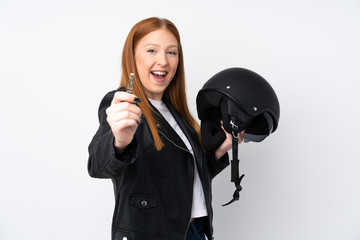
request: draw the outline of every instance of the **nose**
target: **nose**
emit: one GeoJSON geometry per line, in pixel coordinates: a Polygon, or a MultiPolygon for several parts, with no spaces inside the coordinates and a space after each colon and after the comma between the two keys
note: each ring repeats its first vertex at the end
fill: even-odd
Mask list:
{"type": "Polygon", "coordinates": [[[166,66],[168,63],[167,54],[165,53],[159,53],[157,59],[157,64],[159,64],[161,66],[166,66]]]}

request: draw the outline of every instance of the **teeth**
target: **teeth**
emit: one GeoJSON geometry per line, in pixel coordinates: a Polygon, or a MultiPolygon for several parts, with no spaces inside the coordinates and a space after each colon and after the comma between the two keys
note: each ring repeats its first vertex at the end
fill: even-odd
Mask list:
{"type": "Polygon", "coordinates": [[[158,75],[162,75],[162,76],[166,75],[166,72],[162,72],[156,71],[151,73],[158,75]]]}

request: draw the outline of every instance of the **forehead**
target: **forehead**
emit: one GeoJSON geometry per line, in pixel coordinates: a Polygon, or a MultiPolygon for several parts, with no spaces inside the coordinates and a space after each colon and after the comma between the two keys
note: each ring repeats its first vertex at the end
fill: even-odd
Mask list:
{"type": "Polygon", "coordinates": [[[143,46],[151,44],[157,45],[174,46],[178,46],[178,42],[174,35],[169,31],[163,28],[162,28],[149,33],[142,38],[139,42],[138,44],[143,46]]]}

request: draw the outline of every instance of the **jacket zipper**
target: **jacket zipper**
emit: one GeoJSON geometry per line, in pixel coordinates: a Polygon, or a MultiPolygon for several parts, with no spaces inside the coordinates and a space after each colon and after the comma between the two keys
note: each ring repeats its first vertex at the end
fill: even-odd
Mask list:
{"type": "Polygon", "coordinates": [[[158,130],[158,132],[162,134],[165,138],[175,146],[178,147],[178,148],[183,150],[191,154],[192,155],[190,151],[189,150],[178,145],[167,137],[163,132],[158,130]]]}

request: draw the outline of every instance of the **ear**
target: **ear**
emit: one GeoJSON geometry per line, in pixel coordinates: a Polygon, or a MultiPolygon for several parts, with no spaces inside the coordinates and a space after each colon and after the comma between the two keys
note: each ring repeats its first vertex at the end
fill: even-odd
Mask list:
{"type": "Polygon", "coordinates": [[[201,135],[202,143],[206,151],[211,152],[215,151],[225,140],[226,139],[226,135],[220,126],[220,121],[217,125],[212,119],[208,118],[208,119],[202,121],[201,124],[201,135]]]}

